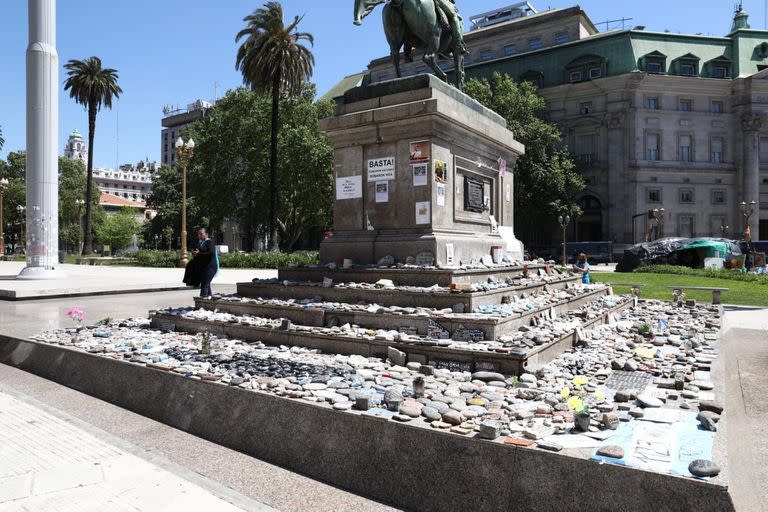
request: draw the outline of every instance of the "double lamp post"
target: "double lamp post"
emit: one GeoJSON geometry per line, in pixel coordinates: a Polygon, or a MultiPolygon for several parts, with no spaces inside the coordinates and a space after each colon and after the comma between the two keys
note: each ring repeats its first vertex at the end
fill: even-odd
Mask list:
{"type": "Polygon", "coordinates": [[[187,169],[188,164],[193,155],[195,144],[191,137],[186,143],[180,136],[175,143],[175,150],[181,166],[182,172],[182,201],[181,224],[181,252],[178,267],[185,268],[188,262],[187,245],[187,227],[186,223],[187,187],[186,183],[187,169]]]}
{"type": "Polygon", "coordinates": [[[9,181],[5,178],[0,179],[0,260],[5,256],[4,234],[3,225],[4,227],[3,218],[3,195],[9,184],[9,181]]]}

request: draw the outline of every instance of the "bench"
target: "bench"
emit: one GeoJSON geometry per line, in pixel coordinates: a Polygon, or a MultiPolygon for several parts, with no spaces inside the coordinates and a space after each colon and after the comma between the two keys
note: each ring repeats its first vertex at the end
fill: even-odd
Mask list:
{"type": "Polygon", "coordinates": [[[721,305],[721,292],[725,292],[729,291],[729,288],[704,287],[688,286],[668,286],[667,288],[674,290],[680,290],[707,291],[711,291],[713,295],[713,299],[712,303],[715,305],[721,305]]]}

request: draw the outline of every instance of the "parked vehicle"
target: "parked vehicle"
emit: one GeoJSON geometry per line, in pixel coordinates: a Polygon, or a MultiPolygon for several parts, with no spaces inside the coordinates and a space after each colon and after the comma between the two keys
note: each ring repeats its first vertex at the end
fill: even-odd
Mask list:
{"type": "MultiPolygon", "coordinates": [[[[568,242],[566,245],[566,253],[569,263],[574,263],[579,253],[585,253],[590,263],[611,263],[613,260],[613,242],[609,241],[602,241],[600,242],[568,242]]],[[[562,252],[562,244],[560,244],[560,249],[562,252]]]]}

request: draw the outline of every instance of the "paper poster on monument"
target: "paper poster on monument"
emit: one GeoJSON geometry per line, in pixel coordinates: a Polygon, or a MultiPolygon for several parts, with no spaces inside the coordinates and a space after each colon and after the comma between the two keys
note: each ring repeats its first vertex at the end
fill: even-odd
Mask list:
{"type": "Polygon", "coordinates": [[[382,181],[393,180],[395,179],[395,157],[381,157],[383,158],[369,159],[367,162],[367,177],[369,183],[382,181]]]}
{"type": "Polygon", "coordinates": [[[412,165],[413,179],[413,187],[422,186],[426,186],[428,182],[428,162],[424,162],[412,165]]]}
{"type": "Polygon", "coordinates": [[[429,162],[431,155],[431,145],[430,141],[418,141],[416,142],[411,142],[409,154],[410,154],[410,163],[429,162]]]}
{"type": "Polygon", "coordinates": [[[429,224],[431,221],[431,202],[428,201],[424,202],[418,202],[415,204],[416,220],[417,225],[429,224]]]}
{"type": "Polygon", "coordinates": [[[375,182],[375,195],[376,203],[387,203],[389,195],[388,192],[388,188],[389,182],[387,181],[375,182]]]}
{"type": "Polygon", "coordinates": [[[356,199],[362,197],[362,176],[351,176],[349,177],[341,177],[337,178],[336,187],[336,200],[356,199]]]}
{"type": "Polygon", "coordinates": [[[455,247],[453,243],[447,243],[446,246],[446,265],[449,266],[453,266],[455,263],[455,247]]]}
{"type": "Polygon", "coordinates": [[[497,162],[498,164],[499,174],[502,178],[506,175],[507,169],[507,161],[504,159],[500,157],[497,162]]]}
{"type": "Polygon", "coordinates": [[[436,198],[437,205],[442,207],[445,206],[446,200],[446,185],[442,183],[437,183],[436,198]]]}
{"type": "Polygon", "coordinates": [[[434,160],[434,178],[436,182],[447,183],[447,163],[439,160],[434,160]]]}

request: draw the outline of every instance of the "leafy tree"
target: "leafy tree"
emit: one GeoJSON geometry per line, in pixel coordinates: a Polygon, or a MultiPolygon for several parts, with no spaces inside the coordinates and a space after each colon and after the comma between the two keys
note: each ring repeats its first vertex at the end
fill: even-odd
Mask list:
{"type": "MultiPolygon", "coordinates": [[[[87,195],[87,178],[83,163],[78,160],[71,160],[60,157],[58,162],[59,178],[59,241],[61,247],[77,247],[84,232],[80,233],[83,209],[78,209],[76,201],[81,200],[87,195]]],[[[96,225],[97,219],[101,219],[103,211],[99,203],[100,191],[94,181],[91,186],[93,191],[92,207],[92,226],[96,225]]]]}
{"type": "MultiPolygon", "coordinates": [[[[202,213],[211,219],[210,227],[215,230],[228,219],[237,222],[243,234],[251,243],[263,232],[262,226],[267,225],[270,213],[267,207],[271,191],[268,186],[269,153],[265,150],[271,137],[269,126],[271,103],[269,95],[241,88],[227,93],[206,118],[198,122],[187,132],[197,143],[194,161],[189,173],[190,194],[202,213]]],[[[301,237],[314,229],[324,228],[330,221],[332,206],[333,171],[333,154],[325,136],[319,130],[318,121],[332,113],[332,103],[328,101],[314,102],[315,87],[306,84],[301,95],[281,99],[282,127],[278,139],[279,152],[282,156],[278,168],[278,178],[282,185],[279,192],[278,226],[284,250],[291,250],[301,237]]]]}
{"type": "Polygon", "coordinates": [[[277,2],[271,1],[245,18],[246,27],[237,34],[236,41],[244,40],[237,52],[236,67],[243,74],[243,83],[255,90],[272,92],[270,151],[270,182],[269,246],[271,250],[278,250],[277,230],[278,202],[278,145],[280,96],[283,91],[291,97],[300,93],[304,83],[311,77],[314,64],[314,57],[308,48],[299,43],[306,40],[312,46],[314,41],[313,36],[307,33],[298,32],[297,28],[303,17],[296,16],[290,25],[285,26],[282,5],[277,2]]]}
{"type": "Polygon", "coordinates": [[[6,161],[0,161],[0,179],[4,178],[9,180],[8,188],[4,191],[3,210],[4,233],[7,244],[15,250],[18,245],[22,243],[22,237],[24,213],[19,211],[17,207],[26,205],[26,185],[25,180],[26,154],[22,152],[12,152],[7,155],[6,161]]]}
{"type": "MultiPolygon", "coordinates": [[[[181,175],[178,168],[171,168],[164,165],[153,175],[153,188],[147,199],[147,206],[157,211],[155,218],[144,224],[144,239],[148,241],[154,240],[154,235],[162,236],[169,241],[173,241],[173,234],[175,230],[180,230],[181,222],[181,175]],[[170,237],[167,235],[170,229],[170,237]]],[[[189,187],[187,202],[187,215],[189,225],[194,226],[198,218],[197,198],[189,187]]]]}
{"type": "Polygon", "coordinates": [[[584,189],[585,184],[567,149],[561,146],[561,133],[556,125],[545,120],[546,106],[545,100],[537,94],[535,86],[529,82],[516,83],[510,76],[494,73],[491,81],[474,79],[466,84],[465,92],[506,119],[509,128],[526,147],[525,155],[518,160],[515,172],[515,231],[525,238],[534,238],[542,229],[542,218],[551,225],[562,213],[577,217],[581,212],[574,200],[575,194],[584,189]]]}
{"type": "Polygon", "coordinates": [[[136,210],[129,207],[125,207],[115,214],[111,216],[107,216],[103,223],[97,227],[97,235],[99,242],[103,245],[109,245],[113,253],[121,249],[128,247],[134,234],[138,235],[140,233],[141,223],[136,216],[136,210]]]}
{"type": "Polygon", "coordinates": [[[64,88],[70,92],[70,97],[87,109],[89,126],[87,176],[85,202],[85,240],[83,254],[92,254],[93,242],[92,230],[93,176],[94,139],[97,112],[104,106],[111,109],[113,99],[117,99],[123,90],[117,85],[118,75],[117,70],[109,68],[103,68],[101,60],[95,56],[82,60],[70,60],[64,66],[68,71],[68,77],[64,84],[64,88]]]}

